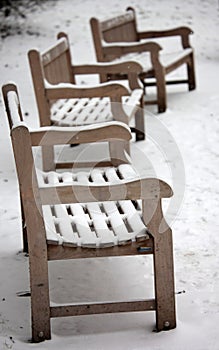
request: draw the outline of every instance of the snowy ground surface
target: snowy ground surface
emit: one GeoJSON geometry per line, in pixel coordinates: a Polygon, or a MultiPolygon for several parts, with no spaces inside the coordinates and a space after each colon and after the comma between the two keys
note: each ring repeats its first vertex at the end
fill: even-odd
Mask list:
{"type": "MultiPolygon", "coordinates": [[[[17,28],[13,29],[13,15],[6,18],[11,27],[11,35],[0,41],[1,85],[12,80],[18,85],[26,121],[30,125],[37,125],[37,115],[27,58],[27,51],[31,48],[36,47],[42,50],[52,44],[58,31],[65,31],[69,34],[74,62],[83,63],[94,61],[95,57],[89,25],[89,18],[93,16],[106,17],[118,14],[130,5],[136,8],[140,29],[152,28],[156,29],[171,28],[180,25],[188,25],[193,29],[192,44],[195,48],[196,58],[197,90],[188,92],[186,87],[168,88],[168,109],[163,115],[157,115],[155,105],[144,110],[147,126],[147,141],[132,144],[132,154],[139,171],[149,175],[154,174],[170,183],[175,191],[175,201],[167,214],[173,230],[174,241],[177,318],[178,327],[171,332],[153,333],[154,317],[153,313],[122,314],[59,319],[52,322],[52,340],[39,344],[30,344],[30,306],[28,297],[18,297],[17,293],[28,290],[28,258],[21,253],[22,245],[17,184],[7,125],[2,100],[0,100],[1,149],[0,166],[0,349],[31,349],[123,350],[138,350],[142,349],[155,350],[217,350],[219,346],[219,334],[218,330],[219,318],[219,222],[218,218],[219,202],[219,145],[219,4],[217,0],[188,0],[183,2],[179,0],[134,0],[130,3],[126,0],[101,1],[97,0],[61,0],[46,3],[37,11],[23,10],[27,18],[19,18],[21,33],[16,35],[17,28]]],[[[112,300],[126,298],[134,299],[151,293],[152,283],[150,258],[133,258],[113,259],[79,262],[53,263],[49,270],[57,282],[52,284],[52,300],[82,301],[87,300],[112,300]]]]}

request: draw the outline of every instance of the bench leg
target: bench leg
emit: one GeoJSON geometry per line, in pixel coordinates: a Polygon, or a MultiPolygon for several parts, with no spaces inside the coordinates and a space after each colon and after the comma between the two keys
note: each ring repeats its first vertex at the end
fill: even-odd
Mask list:
{"type": "Polygon", "coordinates": [[[161,200],[147,200],[143,201],[143,215],[149,231],[154,238],[154,277],[155,289],[156,311],[156,327],[157,331],[168,330],[176,327],[175,304],[174,274],[173,259],[172,234],[171,230],[168,226],[164,219],[161,206],[161,200]]]}
{"type": "Polygon", "coordinates": [[[31,296],[31,303],[32,325],[32,342],[39,342],[51,339],[50,318],[50,311],[49,292],[48,277],[47,262],[46,258],[41,255],[40,257],[36,256],[31,256],[31,252],[29,255],[30,263],[30,274],[31,296]]]}
{"type": "Polygon", "coordinates": [[[44,223],[41,214],[36,205],[34,197],[23,203],[25,211],[27,225],[29,260],[30,286],[31,298],[31,307],[32,329],[32,342],[40,342],[51,338],[50,321],[50,310],[49,287],[48,269],[47,250],[46,237],[44,223]]]}
{"type": "Polygon", "coordinates": [[[194,56],[192,52],[190,55],[189,63],[188,61],[187,66],[188,83],[189,91],[194,90],[196,88],[195,71],[194,56]]]}
{"type": "Polygon", "coordinates": [[[156,309],[156,327],[157,331],[166,330],[172,329],[176,327],[175,306],[174,278],[173,264],[172,241],[172,234],[170,229],[164,233],[160,234],[159,233],[159,237],[155,239],[154,265],[155,277],[155,291],[157,308],[156,309]]]}
{"type": "Polygon", "coordinates": [[[162,66],[158,66],[154,68],[155,72],[156,85],[157,89],[157,97],[158,109],[158,113],[162,113],[166,111],[167,102],[166,101],[166,89],[165,76],[165,72],[163,67],[162,66]]]}
{"type": "Polygon", "coordinates": [[[141,103],[141,107],[137,109],[136,113],[135,114],[135,125],[136,141],[146,140],[145,139],[145,127],[144,116],[143,99],[142,97],[141,103]]]}

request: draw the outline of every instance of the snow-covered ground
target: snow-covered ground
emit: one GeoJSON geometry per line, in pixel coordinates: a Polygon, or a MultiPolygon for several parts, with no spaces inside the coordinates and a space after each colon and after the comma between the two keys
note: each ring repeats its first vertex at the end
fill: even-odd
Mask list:
{"type": "MultiPolygon", "coordinates": [[[[88,0],[60,0],[46,3],[35,12],[26,11],[26,19],[19,18],[22,33],[9,36],[0,42],[1,85],[9,81],[14,81],[18,86],[26,121],[30,125],[37,125],[37,115],[27,58],[27,51],[31,48],[36,47],[42,50],[52,44],[58,31],[66,31],[70,38],[74,63],[88,63],[95,59],[88,18],[95,16],[102,18],[118,14],[130,5],[136,9],[140,29],[153,28],[159,29],[187,25],[193,29],[192,44],[195,48],[196,58],[197,90],[189,92],[185,86],[168,87],[168,109],[163,115],[157,115],[155,106],[145,107],[145,117],[147,125],[147,140],[136,144],[132,142],[132,155],[136,165],[141,172],[149,175],[154,174],[170,183],[175,191],[175,198],[166,213],[173,230],[174,242],[177,315],[178,327],[170,332],[153,333],[154,313],[102,315],[65,318],[52,321],[52,340],[39,344],[31,344],[28,340],[31,334],[30,323],[30,306],[28,297],[18,297],[19,292],[28,291],[28,258],[21,253],[22,246],[17,183],[8,130],[2,100],[0,102],[1,147],[0,168],[0,349],[49,349],[106,350],[110,349],[121,350],[149,349],[158,350],[217,350],[219,346],[219,275],[218,271],[219,261],[219,223],[218,216],[219,174],[219,150],[218,146],[219,132],[219,4],[217,0],[188,0],[184,2],[177,0],[131,0],[110,1],[88,0]]],[[[66,300],[71,301],[103,299],[108,300],[143,297],[145,293],[151,295],[152,282],[150,258],[132,258],[114,259],[55,263],[51,264],[50,271],[56,282],[52,286],[52,301],[66,300]]],[[[6,21],[12,22],[13,17],[9,16],[6,21]]]]}

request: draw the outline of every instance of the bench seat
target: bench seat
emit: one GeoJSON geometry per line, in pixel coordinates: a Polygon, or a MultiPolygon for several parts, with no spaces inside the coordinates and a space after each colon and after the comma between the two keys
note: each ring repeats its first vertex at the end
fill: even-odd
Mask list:
{"type": "MultiPolygon", "coordinates": [[[[60,99],[55,102],[51,107],[51,121],[53,125],[64,126],[73,126],[86,125],[98,123],[108,122],[114,120],[111,107],[111,100],[107,97],[100,98],[96,97],[97,98],[84,98],[60,99]]],[[[130,120],[136,112],[138,107],[140,107],[139,102],[141,98],[142,94],[142,89],[137,89],[132,92],[130,96],[123,96],[122,99],[124,112],[128,115],[130,120]]]]}
{"type": "MultiPolygon", "coordinates": [[[[44,218],[46,226],[47,240],[48,244],[54,244],[66,246],[92,248],[99,248],[112,247],[116,245],[122,245],[129,244],[134,241],[145,240],[149,238],[146,227],[142,219],[142,207],[140,201],[133,201],[128,201],[84,203],[79,203],[56,205],[47,205],[43,207],[44,218]]],[[[80,171],[74,175],[69,172],[60,173],[54,172],[38,172],[38,179],[41,189],[52,185],[61,186],[69,185],[73,183],[86,184],[95,184],[120,183],[124,180],[129,180],[140,179],[132,166],[124,163],[117,168],[111,167],[105,169],[94,169],[90,171],[80,171]]]]}

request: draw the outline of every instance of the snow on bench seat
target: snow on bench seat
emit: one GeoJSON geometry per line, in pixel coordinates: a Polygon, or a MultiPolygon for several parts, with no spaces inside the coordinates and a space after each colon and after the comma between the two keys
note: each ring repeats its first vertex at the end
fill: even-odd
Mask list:
{"type": "MultiPolygon", "coordinates": [[[[92,248],[97,248],[112,247],[116,245],[125,245],[137,240],[145,240],[148,238],[147,229],[142,220],[142,216],[141,201],[124,200],[115,202],[111,201],[104,202],[80,203],[53,205],[51,206],[47,205],[43,206],[43,211],[48,243],[66,246],[92,248]]],[[[124,180],[138,179],[138,175],[132,166],[124,163],[117,168],[111,167],[104,169],[94,169],[90,171],[80,171],[74,174],[66,172],[65,173],[49,172],[47,173],[38,171],[38,180],[40,187],[45,187],[53,185],[60,186],[72,184],[77,182],[89,185],[93,183],[102,185],[108,183],[120,183],[124,180]]]]}
{"type": "MultiPolygon", "coordinates": [[[[102,98],[84,98],[60,99],[53,103],[51,107],[51,120],[54,125],[65,126],[90,125],[89,124],[108,122],[114,119],[111,111],[110,100],[107,96],[102,98]]],[[[136,108],[140,106],[139,104],[142,94],[142,89],[135,89],[130,96],[123,96],[122,99],[123,108],[129,119],[130,119],[136,111],[136,108]]]]}
{"type": "MultiPolygon", "coordinates": [[[[125,55],[124,55],[120,58],[118,58],[113,61],[114,63],[126,61],[135,61],[141,64],[145,73],[152,70],[153,68],[150,57],[150,53],[148,52],[132,52],[134,53],[129,53],[125,55]]],[[[173,52],[160,52],[159,57],[161,64],[166,68],[173,64],[173,63],[179,61],[177,60],[182,59],[188,55],[193,52],[192,48],[185,48],[187,49],[180,50],[173,52]]]]}

